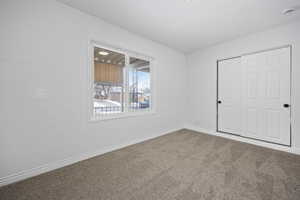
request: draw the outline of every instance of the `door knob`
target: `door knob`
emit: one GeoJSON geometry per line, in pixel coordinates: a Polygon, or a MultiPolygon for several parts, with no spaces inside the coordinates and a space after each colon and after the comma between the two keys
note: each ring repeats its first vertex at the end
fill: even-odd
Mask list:
{"type": "Polygon", "coordinates": [[[223,102],[219,100],[218,99],[218,104],[221,104],[223,102]]]}
{"type": "Polygon", "coordinates": [[[285,104],[284,103],[283,107],[287,108],[291,106],[289,104],[285,104]]]}

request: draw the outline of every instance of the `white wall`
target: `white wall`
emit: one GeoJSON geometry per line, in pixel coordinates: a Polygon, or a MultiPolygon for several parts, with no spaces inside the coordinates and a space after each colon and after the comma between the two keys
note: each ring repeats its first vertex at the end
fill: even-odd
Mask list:
{"type": "Polygon", "coordinates": [[[188,99],[190,107],[188,118],[186,126],[197,127],[201,129],[212,131],[216,131],[216,81],[217,77],[216,64],[217,60],[220,59],[238,56],[244,53],[248,53],[280,46],[290,44],[292,45],[292,143],[293,147],[300,148],[300,78],[300,22],[296,22],[285,26],[277,27],[267,31],[258,33],[220,44],[211,47],[203,50],[198,51],[188,55],[188,79],[189,97],[188,99]]]}
{"type": "Polygon", "coordinates": [[[0,96],[0,179],[13,174],[70,157],[93,151],[102,151],[165,133],[183,127],[185,96],[183,92],[186,87],[186,60],[183,54],[164,46],[140,37],[55,1],[26,0],[22,1],[8,1],[1,1],[0,10],[0,96]],[[88,122],[87,109],[87,55],[89,38],[148,55],[156,59],[155,66],[156,72],[155,83],[157,87],[156,105],[157,113],[153,115],[91,123],[88,122]]]}

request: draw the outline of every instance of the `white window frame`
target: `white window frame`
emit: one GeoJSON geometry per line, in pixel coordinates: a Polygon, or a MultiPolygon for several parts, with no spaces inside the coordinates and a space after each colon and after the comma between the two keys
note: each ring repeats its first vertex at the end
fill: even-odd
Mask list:
{"type": "MultiPolygon", "coordinates": [[[[89,46],[88,61],[88,113],[90,122],[95,122],[99,121],[116,119],[120,118],[135,117],[139,116],[155,114],[155,104],[154,97],[156,96],[153,91],[156,91],[154,81],[154,72],[155,74],[154,65],[154,58],[122,48],[116,47],[99,42],[94,40],[90,40],[89,46]],[[150,88],[151,92],[150,101],[150,106],[148,110],[140,110],[133,112],[128,112],[126,105],[123,112],[119,113],[115,113],[95,116],[94,113],[93,99],[94,85],[94,48],[96,47],[101,48],[116,52],[125,55],[125,69],[127,74],[126,66],[130,65],[129,64],[129,58],[132,57],[149,61],[150,65],[149,64],[150,72],[150,88]]],[[[129,87],[124,84],[128,84],[128,80],[125,80],[123,84],[125,88],[129,87]]],[[[129,76],[123,75],[127,78],[129,76]]],[[[125,96],[127,95],[125,91],[125,96]]],[[[126,99],[126,97],[123,98],[126,99]]]]}

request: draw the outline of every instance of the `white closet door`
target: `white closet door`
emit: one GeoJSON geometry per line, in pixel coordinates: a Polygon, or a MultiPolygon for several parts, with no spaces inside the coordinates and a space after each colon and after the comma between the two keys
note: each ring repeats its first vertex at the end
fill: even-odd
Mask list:
{"type": "Polygon", "coordinates": [[[242,56],[241,62],[243,79],[242,106],[243,120],[242,135],[253,138],[267,141],[286,145],[290,145],[290,66],[290,47],[278,49],[244,56],[242,56]]]}
{"type": "Polygon", "coordinates": [[[218,131],[226,132],[236,134],[241,134],[242,128],[242,94],[241,89],[242,79],[241,57],[220,61],[218,63],[218,131]]]}

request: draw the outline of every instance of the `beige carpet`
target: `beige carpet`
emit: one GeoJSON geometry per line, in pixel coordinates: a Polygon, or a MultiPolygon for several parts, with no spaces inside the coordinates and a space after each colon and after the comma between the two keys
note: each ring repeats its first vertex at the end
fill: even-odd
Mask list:
{"type": "Polygon", "coordinates": [[[263,200],[300,200],[300,156],[284,153],[247,144],[185,130],[181,130],[158,138],[134,145],[62,168],[21,182],[0,188],[0,200],[18,200],[22,199],[31,200],[76,200],[80,199],[91,200],[160,200],[167,200],[171,199],[180,200],[263,200]]]}

